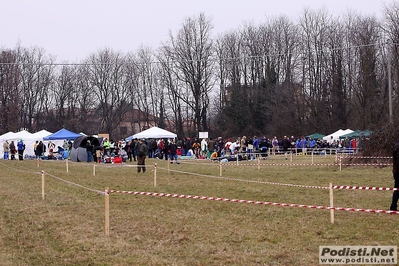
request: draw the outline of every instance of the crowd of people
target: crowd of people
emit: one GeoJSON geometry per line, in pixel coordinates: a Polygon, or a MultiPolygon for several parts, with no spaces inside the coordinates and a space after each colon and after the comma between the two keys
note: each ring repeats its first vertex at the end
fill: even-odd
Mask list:
{"type": "MultiPolygon", "coordinates": [[[[179,164],[179,157],[182,156],[199,159],[218,159],[228,156],[240,154],[252,154],[256,153],[265,158],[268,153],[272,154],[292,152],[305,152],[310,149],[349,149],[356,152],[357,146],[356,139],[351,140],[347,138],[343,140],[330,139],[329,141],[320,139],[305,138],[304,136],[296,138],[293,136],[289,137],[285,136],[279,140],[276,136],[272,138],[254,136],[250,137],[242,136],[234,139],[218,137],[216,138],[194,138],[158,139],[133,139],[129,141],[121,140],[117,142],[104,138],[100,150],[87,140],[86,144],[87,156],[87,162],[109,162],[114,157],[120,158],[123,162],[130,161],[130,162],[139,160],[140,147],[142,143],[147,147],[146,154],[147,158],[170,159],[171,163],[179,164]]],[[[24,155],[25,145],[21,139],[17,143],[5,141],[3,144],[4,155],[4,159],[13,159],[24,160],[24,155]]],[[[50,159],[54,158],[55,146],[51,141],[46,145],[41,141],[37,141],[34,145],[35,158],[43,158],[44,154],[48,151],[46,157],[50,159]]],[[[57,148],[68,151],[71,150],[72,142],[65,140],[63,146],[57,148]]]]}
{"type": "MultiPolygon", "coordinates": [[[[21,161],[24,160],[25,156],[24,154],[26,149],[26,145],[22,139],[16,142],[13,140],[10,141],[6,140],[3,143],[3,160],[17,160],[21,161]]],[[[46,146],[43,141],[39,141],[39,140],[34,143],[33,148],[34,154],[36,159],[47,157],[45,158],[50,159],[55,159],[55,154],[54,156],[56,145],[52,142],[50,140],[46,146]]],[[[71,147],[71,142],[66,141],[65,139],[62,149],[69,151],[71,147]]],[[[58,147],[58,151],[62,147],[58,147]]]]}
{"type": "MultiPolygon", "coordinates": [[[[213,138],[195,138],[157,139],[133,139],[129,141],[121,140],[117,142],[112,140],[104,139],[103,144],[103,153],[109,158],[121,157],[123,162],[130,161],[130,162],[139,160],[140,152],[140,146],[146,145],[146,157],[151,158],[170,160],[171,163],[179,164],[179,157],[184,156],[197,159],[209,159],[214,160],[223,158],[229,156],[245,156],[250,159],[252,154],[258,154],[262,157],[267,157],[268,153],[272,154],[292,152],[306,152],[311,149],[346,149],[356,151],[356,139],[351,140],[347,138],[343,140],[330,139],[330,141],[318,139],[307,138],[303,136],[298,138],[284,136],[281,140],[276,137],[271,138],[254,136],[250,137],[243,136],[233,139],[229,138],[225,139],[221,137],[213,138]]],[[[90,152],[92,152],[92,148],[89,145],[90,152]]]]}
{"type": "Polygon", "coordinates": [[[18,160],[22,161],[24,157],[23,156],[26,146],[21,138],[15,145],[15,142],[13,140],[9,143],[7,139],[3,144],[3,149],[4,155],[3,159],[6,160],[10,159],[12,160],[16,160],[14,159],[18,158],[18,160]],[[15,156],[17,155],[18,157],[15,156]]]}

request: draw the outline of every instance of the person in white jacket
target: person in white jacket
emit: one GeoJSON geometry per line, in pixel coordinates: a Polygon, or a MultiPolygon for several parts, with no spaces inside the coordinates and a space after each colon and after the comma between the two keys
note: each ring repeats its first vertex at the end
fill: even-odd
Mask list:
{"type": "Polygon", "coordinates": [[[201,147],[202,155],[205,157],[203,158],[207,158],[208,148],[208,140],[209,139],[205,138],[203,139],[202,139],[201,143],[201,147]]]}
{"type": "Polygon", "coordinates": [[[230,148],[231,155],[232,155],[236,154],[238,149],[240,146],[238,139],[236,142],[232,142],[229,148],[230,148]]]}

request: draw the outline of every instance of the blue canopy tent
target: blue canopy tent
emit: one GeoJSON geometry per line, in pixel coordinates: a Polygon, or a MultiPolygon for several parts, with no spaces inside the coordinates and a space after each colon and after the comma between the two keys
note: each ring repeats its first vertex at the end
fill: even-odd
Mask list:
{"type": "Polygon", "coordinates": [[[43,137],[43,140],[73,140],[83,135],[76,133],[75,133],[68,130],[64,128],[62,128],[62,129],[50,135],[43,137]]]}

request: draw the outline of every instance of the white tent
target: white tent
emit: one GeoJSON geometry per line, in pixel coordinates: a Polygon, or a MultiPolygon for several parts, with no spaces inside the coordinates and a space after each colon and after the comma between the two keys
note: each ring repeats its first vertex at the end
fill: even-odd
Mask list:
{"type": "Polygon", "coordinates": [[[339,135],[341,136],[354,132],[354,131],[350,129],[347,129],[343,131],[342,134],[339,135]]]}
{"type": "Polygon", "coordinates": [[[152,127],[152,128],[145,130],[139,133],[133,135],[125,139],[127,140],[143,138],[151,139],[152,138],[157,139],[161,138],[165,138],[170,139],[175,138],[178,136],[176,134],[160,128],[156,127],[152,127]]]}
{"type": "Polygon", "coordinates": [[[340,139],[338,138],[343,135],[348,134],[353,132],[353,130],[349,129],[344,130],[340,129],[339,130],[324,137],[323,136],[323,140],[330,141],[328,142],[332,141],[336,141],[340,139]]]}
{"type": "Polygon", "coordinates": [[[8,140],[9,138],[15,134],[14,132],[10,131],[0,136],[0,141],[8,140]]]}
{"type": "Polygon", "coordinates": [[[15,146],[20,139],[25,140],[30,138],[32,135],[31,133],[25,130],[21,130],[23,131],[15,132],[17,133],[9,132],[7,133],[1,136],[0,135],[1,147],[0,151],[1,149],[0,155],[3,159],[4,151],[3,145],[6,140],[8,140],[8,143],[12,143],[10,142],[14,140],[15,146]]]}
{"type": "MultiPolygon", "coordinates": [[[[43,141],[44,145],[48,146],[48,141],[44,141],[43,138],[47,136],[52,134],[51,132],[44,130],[39,131],[33,134],[32,134],[27,131],[23,130],[17,133],[9,132],[1,136],[0,137],[0,158],[3,158],[4,152],[3,148],[3,144],[7,139],[10,144],[12,140],[13,142],[14,140],[15,146],[21,138],[22,139],[25,145],[24,157],[26,155],[31,156],[35,156],[34,151],[34,145],[36,141],[43,141]]],[[[54,140],[56,141],[51,141],[57,146],[55,147],[62,146],[63,142],[63,140],[54,140]]],[[[46,152],[47,155],[49,151],[47,147],[46,152]]]]}
{"type": "Polygon", "coordinates": [[[37,132],[32,134],[32,138],[38,139],[39,140],[43,140],[43,138],[49,135],[53,134],[53,133],[43,129],[43,130],[37,132]]]}
{"type": "Polygon", "coordinates": [[[21,139],[23,140],[26,139],[30,139],[32,137],[32,133],[29,132],[25,130],[21,130],[23,131],[20,131],[16,133],[15,134],[10,136],[11,141],[12,140],[16,140],[17,141],[21,139]]]}

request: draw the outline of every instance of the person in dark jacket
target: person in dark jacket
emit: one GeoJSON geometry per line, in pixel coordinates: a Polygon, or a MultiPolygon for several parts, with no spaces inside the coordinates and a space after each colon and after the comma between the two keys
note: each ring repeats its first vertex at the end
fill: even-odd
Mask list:
{"type": "Polygon", "coordinates": [[[35,154],[37,159],[40,159],[43,154],[44,150],[44,145],[42,141],[40,141],[37,145],[35,150],[35,154]]]}
{"type": "Polygon", "coordinates": [[[167,140],[166,139],[162,141],[164,142],[163,145],[163,153],[166,161],[167,159],[168,161],[169,155],[169,144],[167,140]]]}
{"type": "Polygon", "coordinates": [[[13,140],[12,140],[9,146],[9,147],[11,154],[11,160],[15,160],[15,158],[16,148],[13,140]]]}
{"type": "MultiPolygon", "coordinates": [[[[393,149],[393,171],[394,184],[394,188],[399,188],[399,137],[398,135],[398,140],[393,149]]],[[[399,198],[399,190],[395,190],[393,193],[392,198],[392,202],[390,208],[390,210],[395,211],[397,211],[397,205],[399,198]]]]}
{"type": "Polygon", "coordinates": [[[140,173],[142,169],[143,173],[147,172],[146,171],[145,160],[148,152],[148,148],[145,142],[145,139],[140,139],[138,142],[138,149],[137,168],[137,172],[140,173]]]}
{"type": "Polygon", "coordinates": [[[91,144],[90,140],[87,140],[86,146],[87,158],[87,162],[92,162],[93,148],[92,144],[91,144]]]}
{"type": "Polygon", "coordinates": [[[291,144],[290,140],[286,137],[288,136],[284,136],[284,137],[282,141],[282,145],[285,158],[287,161],[287,156],[289,148],[290,148],[291,144]]]}
{"type": "Polygon", "coordinates": [[[176,162],[176,164],[179,164],[178,160],[177,149],[177,145],[174,140],[172,140],[169,145],[170,159],[170,163],[173,164],[174,159],[176,162]]]}

